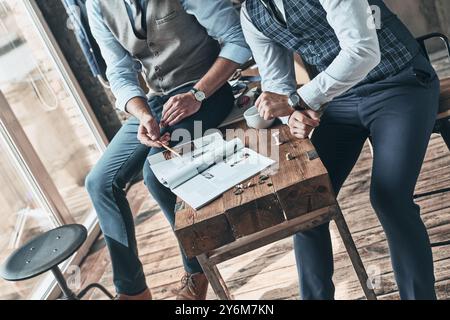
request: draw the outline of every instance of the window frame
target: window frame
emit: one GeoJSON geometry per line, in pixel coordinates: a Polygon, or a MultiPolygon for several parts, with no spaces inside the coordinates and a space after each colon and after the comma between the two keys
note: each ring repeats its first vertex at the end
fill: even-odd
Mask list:
{"type": "MultiPolygon", "coordinates": [[[[51,218],[55,225],[71,224],[75,222],[62,197],[29,140],[2,92],[0,90],[0,133],[5,141],[9,153],[17,163],[19,171],[44,209],[49,212],[51,218]]],[[[82,115],[84,121],[94,138],[98,150],[102,153],[106,150],[108,140],[80,86],[42,14],[35,0],[19,0],[25,7],[27,13],[37,34],[60,76],[65,88],[82,115]]],[[[93,209],[83,224],[88,230],[88,238],[81,248],[69,259],[60,265],[62,272],[66,272],[71,266],[78,266],[88,253],[90,248],[100,234],[100,229],[97,217],[93,209]]],[[[42,300],[58,298],[60,291],[54,278],[50,273],[43,278],[29,299],[36,300],[42,300]]]]}

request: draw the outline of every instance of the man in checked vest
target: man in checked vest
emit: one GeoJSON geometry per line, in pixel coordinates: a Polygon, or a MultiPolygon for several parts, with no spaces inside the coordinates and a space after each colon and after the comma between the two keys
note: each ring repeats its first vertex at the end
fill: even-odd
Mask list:
{"type": "MultiPolygon", "coordinates": [[[[307,138],[313,130],[311,139],[329,172],[334,188],[337,194],[358,158],[366,139],[371,138],[374,151],[373,169],[370,192],[371,202],[387,236],[395,276],[402,299],[435,299],[433,261],[428,235],[420,216],[420,210],[413,200],[413,193],[437,114],[439,93],[439,81],[435,72],[409,31],[381,0],[246,0],[241,17],[244,34],[258,64],[263,80],[263,94],[257,102],[260,114],[267,119],[280,117],[290,126],[292,134],[299,138],[307,138]],[[294,73],[293,52],[297,52],[317,73],[310,83],[297,90],[294,73]]],[[[335,290],[333,282],[333,256],[328,224],[313,230],[297,234],[294,239],[302,299],[333,299],[335,290]]]]}
{"type": "MultiPolygon", "coordinates": [[[[87,5],[90,26],[107,65],[107,76],[117,100],[117,107],[133,115],[112,141],[102,158],[89,175],[85,183],[99,218],[112,261],[114,283],[120,299],[147,299],[151,298],[138,254],[132,214],[124,190],[125,184],[143,169],[145,183],[171,224],[174,225],[176,196],[156,179],[146,160],[148,156],[161,151],[161,145],[169,142],[171,133],[178,129],[187,130],[194,138],[194,122],[201,122],[203,131],[217,127],[230,112],[234,102],[232,91],[227,81],[239,65],[250,59],[251,53],[245,42],[239,21],[239,17],[229,1],[217,0],[199,1],[186,0],[88,0],[87,5]],[[137,74],[142,67],[151,93],[149,99],[139,85],[137,74]]],[[[182,255],[186,274],[183,278],[181,288],[176,292],[178,299],[195,300],[205,299],[208,283],[197,260],[189,259],[182,255]]]]}

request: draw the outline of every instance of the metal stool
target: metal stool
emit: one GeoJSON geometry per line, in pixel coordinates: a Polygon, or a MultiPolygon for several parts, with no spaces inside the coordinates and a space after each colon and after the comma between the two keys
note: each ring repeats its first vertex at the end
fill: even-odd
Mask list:
{"type": "Polygon", "coordinates": [[[87,238],[87,231],[84,226],[75,224],[63,226],[40,235],[30,241],[20,248],[13,252],[10,256],[0,268],[0,276],[7,281],[21,281],[33,278],[42,274],[48,271],[52,272],[63,294],[62,300],[80,300],[90,289],[97,288],[111,299],[115,298],[100,284],[91,284],[76,294],[69,288],[65,279],[58,265],[66,260],[70,257],[80,248],[87,238]]]}

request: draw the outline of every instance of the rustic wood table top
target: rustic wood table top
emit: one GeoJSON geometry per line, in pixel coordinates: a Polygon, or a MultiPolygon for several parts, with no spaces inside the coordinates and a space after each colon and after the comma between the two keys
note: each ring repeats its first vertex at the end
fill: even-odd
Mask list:
{"type": "Polygon", "coordinates": [[[175,232],[187,256],[194,257],[231,243],[246,236],[251,235],[316,210],[336,204],[336,199],[326,170],[309,139],[300,140],[292,136],[288,127],[280,124],[268,130],[257,131],[250,129],[242,122],[228,129],[242,129],[226,133],[226,138],[231,139],[237,136],[245,142],[247,147],[255,149],[249,142],[249,136],[257,134],[258,146],[263,141],[267,143],[268,150],[255,150],[262,154],[278,160],[277,164],[262,175],[267,175],[267,180],[260,182],[261,175],[256,176],[242,183],[245,188],[241,194],[236,194],[235,190],[230,190],[208,205],[196,211],[185,204],[180,202],[176,217],[175,232]],[[278,131],[282,145],[275,146],[273,135],[278,131]],[[292,159],[285,157],[289,153],[292,159]]]}

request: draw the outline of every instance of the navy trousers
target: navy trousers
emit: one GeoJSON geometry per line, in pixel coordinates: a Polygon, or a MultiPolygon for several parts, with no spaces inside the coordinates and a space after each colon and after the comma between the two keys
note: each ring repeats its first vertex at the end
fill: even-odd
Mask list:
{"type": "MultiPolygon", "coordinates": [[[[146,186],[162,210],[169,222],[173,228],[175,221],[175,212],[176,196],[158,181],[151,170],[147,160],[147,156],[163,151],[157,148],[149,148],[141,144],[136,137],[140,121],[132,116],[124,125],[111,142],[103,156],[90,173],[86,180],[86,186],[97,213],[99,220],[111,258],[113,273],[113,278],[116,289],[119,294],[134,295],[143,292],[147,287],[144,271],[138,255],[133,216],[124,189],[126,184],[138,173],[142,170],[146,186]]],[[[186,141],[172,141],[172,145],[189,141],[195,138],[200,138],[204,131],[215,128],[220,125],[230,112],[234,102],[232,91],[230,85],[225,85],[212,96],[204,102],[199,112],[168,129],[163,129],[162,133],[169,131],[173,133],[172,138],[178,134],[189,133],[191,138],[186,141]],[[200,122],[202,131],[195,132],[195,122],[200,122]],[[195,137],[196,133],[201,136],[195,137]]],[[[157,96],[150,98],[148,105],[159,122],[164,105],[171,96],[189,91],[192,87],[185,87],[167,96],[157,96]]],[[[194,274],[202,271],[197,259],[189,259],[182,253],[183,264],[186,271],[194,274]]]]}
{"type": "MultiPolygon", "coordinates": [[[[383,227],[388,241],[394,273],[402,299],[435,299],[433,263],[431,248],[427,232],[420,216],[420,208],[413,202],[413,194],[436,118],[439,101],[439,81],[430,63],[420,54],[413,60],[411,65],[400,73],[383,81],[355,88],[331,102],[324,114],[320,125],[313,134],[312,140],[330,175],[334,189],[337,194],[357,161],[366,140],[371,137],[374,150],[374,154],[370,195],[371,203],[383,227]]],[[[332,247],[328,225],[324,225],[310,231],[297,234],[294,238],[296,256],[300,281],[302,299],[334,299],[332,247]]]]}

